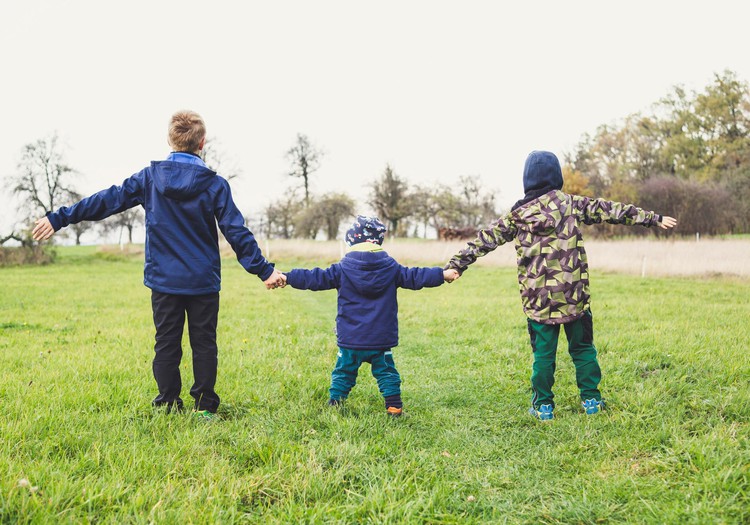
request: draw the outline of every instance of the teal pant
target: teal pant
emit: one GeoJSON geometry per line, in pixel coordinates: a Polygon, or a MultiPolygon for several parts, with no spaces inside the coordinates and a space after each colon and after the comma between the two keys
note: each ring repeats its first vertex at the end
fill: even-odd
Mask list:
{"type": "Polygon", "coordinates": [[[376,379],[381,394],[385,397],[400,395],[401,378],[395,367],[391,350],[355,350],[339,348],[337,361],[333,371],[330,392],[330,398],[337,401],[344,400],[355,385],[359,369],[364,362],[370,363],[372,374],[376,379]]]}
{"type": "MultiPolygon", "coordinates": [[[[575,366],[577,385],[582,400],[594,399],[601,400],[601,394],[598,388],[601,378],[601,371],[596,357],[597,353],[593,343],[593,332],[592,315],[590,311],[586,311],[584,315],[575,321],[563,324],[568,343],[568,350],[575,366]]],[[[528,319],[528,327],[534,359],[531,380],[533,393],[532,398],[532,405],[537,409],[544,404],[551,404],[554,408],[554,395],[552,391],[556,366],[556,356],[560,325],[547,325],[528,319]]]]}

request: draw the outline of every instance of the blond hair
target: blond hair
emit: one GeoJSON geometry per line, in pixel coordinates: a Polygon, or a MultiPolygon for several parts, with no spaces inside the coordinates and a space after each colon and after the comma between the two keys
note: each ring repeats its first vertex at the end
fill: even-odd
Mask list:
{"type": "Polygon", "coordinates": [[[169,145],[176,151],[191,152],[198,152],[201,148],[201,143],[206,135],[206,129],[205,124],[201,116],[196,112],[189,110],[181,110],[174,113],[170,120],[168,136],[169,145]]]}

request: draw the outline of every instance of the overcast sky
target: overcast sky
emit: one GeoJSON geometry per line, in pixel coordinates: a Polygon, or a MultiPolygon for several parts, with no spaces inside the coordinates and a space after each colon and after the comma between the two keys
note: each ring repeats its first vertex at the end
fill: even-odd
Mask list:
{"type": "MultiPolygon", "coordinates": [[[[285,175],[288,165],[283,155],[301,132],[325,152],[320,169],[312,178],[313,192],[344,191],[358,199],[364,212],[368,184],[381,175],[387,163],[411,183],[452,183],[462,175],[479,175],[486,187],[497,191],[499,206],[507,208],[522,193],[521,174],[525,156],[533,149],[549,149],[562,157],[588,132],[648,108],[677,84],[701,92],[716,74],[730,68],[744,81],[750,81],[749,3],[740,1],[553,1],[515,2],[485,1],[218,1],[214,2],[135,0],[125,2],[24,0],[3,3],[0,31],[2,71],[0,176],[15,173],[23,145],[57,132],[65,144],[68,163],[82,174],[76,187],[87,194],[117,183],[170,151],[165,139],[168,119],[176,109],[189,108],[201,113],[228,161],[242,170],[241,179],[232,182],[236,201],[245,215],[254,216],[298,181],[285,175]]],[[[1,234],[13,220],[11,196],[0,193],[1,234]]]]}

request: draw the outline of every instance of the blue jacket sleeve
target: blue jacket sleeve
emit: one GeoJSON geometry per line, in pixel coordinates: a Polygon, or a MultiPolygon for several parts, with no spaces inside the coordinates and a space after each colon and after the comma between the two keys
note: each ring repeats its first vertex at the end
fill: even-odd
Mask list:
{"type": "Polygon", "coordinates": [[[222,178],[220,188],[216,195],[215,214],[219,228],[235,253],[238,261],[247,272],[257,275],[262,280],[267,279],[273,272],[274,266],[265,259],[252,232],[245,226],[243,217],[233,200],[228,182],[222,178]]]}
{"type": "Polygon", "coordinates": [[[443,273],[443,269],[439,267],[419,267],[409,268],[401,265],[397,279],[397,286],[408,289],[418,290],[424,287],[436,287],[444,283],[443,273]]]}
{"type": "Polygon", "coordinates": [[[317,291],[333,289],[338,289],[340,285],[341,275],[341,269],[339,264],[334,264],[327,269],[315,268],[310,270],[306,269],[294,269],[286,274],[288,284],[296,289],[317,291]]]}
{"type": "Polygon", "coordinates": [[[61,207],[55,212],[51,212],[47,214],[50,223],[56,231],[63,227],[83,221],[97,221],[144,203],[144,179],[143,170],[127,179],[119,186],[113,186],[83,199],[69,207],[61,207]]]}

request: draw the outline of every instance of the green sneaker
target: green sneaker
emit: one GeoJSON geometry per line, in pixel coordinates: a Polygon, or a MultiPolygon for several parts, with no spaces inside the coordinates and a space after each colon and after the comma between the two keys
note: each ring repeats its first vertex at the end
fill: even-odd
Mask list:
{"type": "Polygon", "coordinates": [[[193,412],[193,417],[196,419],[208,422],[218,421],[218,416],[214,413],[207,410],[197,411],[197,410],[193,412]]]}

